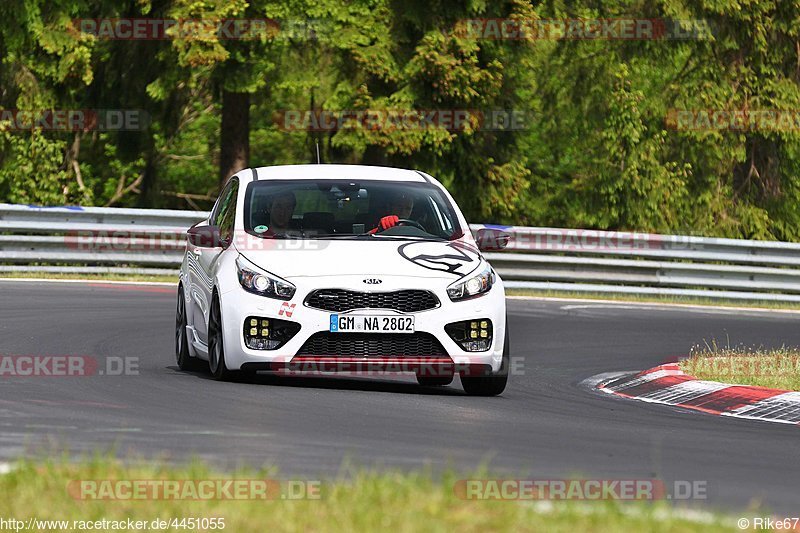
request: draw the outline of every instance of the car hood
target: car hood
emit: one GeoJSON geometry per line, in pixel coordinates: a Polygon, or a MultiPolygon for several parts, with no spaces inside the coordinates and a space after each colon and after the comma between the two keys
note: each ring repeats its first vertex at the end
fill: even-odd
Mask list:
{"type": "Polygon", "coordinates": [[[396,240],[382,242],[359,240],[299,240],[259,239],[258,246],[237,247],[238,251],[250,261],[269,272],[284,278],[361,275],[379,279],[383,276],[397,276],[446,279],[454,281],[477,269],[482,260],[481,254],[473,245],[460,241],[441,242],[396,240]]]}

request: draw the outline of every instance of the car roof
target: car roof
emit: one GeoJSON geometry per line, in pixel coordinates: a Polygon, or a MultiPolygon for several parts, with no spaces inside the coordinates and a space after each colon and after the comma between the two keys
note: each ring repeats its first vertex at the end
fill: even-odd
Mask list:
{"type": "MultiPolygon", "coordinates": [[[[360,165],[322,164],[306,164],[304,165],[285,165],[253,168],[251,172],[255,171],[258,180],[276,180],[280,179],[297,180],[305,179],[322,180],[359,180],[425,182],[430,181],[425,174],[415,170],[376,166],[360,165]]],[[[246,171],[242,171],[242,175],[250,174],[246,171]]]]}

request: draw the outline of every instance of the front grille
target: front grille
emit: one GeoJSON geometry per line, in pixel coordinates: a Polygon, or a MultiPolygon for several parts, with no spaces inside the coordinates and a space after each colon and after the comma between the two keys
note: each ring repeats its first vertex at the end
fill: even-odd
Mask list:
{"type": "Polygon", "coordinates": [[[357,356],[394,356],[401,357],[406,356],[417,357],[440,356],[447,355],[444,349],[437,339],[429,333],[419,332],[411,334],[363,333],[341,333],[319,332],[312,335],[298,351],[297,355],[357,356]]]}
{"type": "Polygon", "coordinates": [[[345,312],[350,310],[372,308],[391,309],[402,312],[416,312],[435,308],[439,306],[439,300],[432,292],[425,290],[402,290],[390,292],[362,292],[339,289],[321,289],[312,292],[305,300],[306,305],[318,309],[335,312],[345,312]]]}

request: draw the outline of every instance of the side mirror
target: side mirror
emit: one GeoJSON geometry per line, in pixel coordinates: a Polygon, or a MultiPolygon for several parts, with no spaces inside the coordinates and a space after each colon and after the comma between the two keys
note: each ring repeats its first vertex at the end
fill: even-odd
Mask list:
{"type": "Polygon", "coordinates": [[[509,233],[498,229],[490,228],[481,228],[475,232],[475,239],[480,251],[498,251],[504,249],[509,243],[511,236],[509,233]]]}
{"type": "Polygon", "coordinates": [[[220,237],[219,228],[215,226],[203,225],[195,225],[187,230],[187,237],[189,242],[196,247],[205,248],[219,248],[225,246],[220,237]]]}

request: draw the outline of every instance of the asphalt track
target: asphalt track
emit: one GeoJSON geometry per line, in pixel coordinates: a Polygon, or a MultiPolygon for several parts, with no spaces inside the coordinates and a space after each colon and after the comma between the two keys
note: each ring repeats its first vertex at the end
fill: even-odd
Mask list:
{"type": "Polygon", "coordinates": [[[580,382],[598,373],[644,369],[686,354],[692,344],[708,340],[769,346],[800,345],[800,314],[726,311],[599,303],[508,300],[513,356],[524,358],[523,375],[514,375],[505,395],[495,398],[465,397],[458,382],[442,390],[420,388],[410,377],[389,379],[260,377],[247,383],[217,383],[203,374],[178,372],[173,355],[174,290],[168,288],[20,282],[0,282],[0,355],[86,355],[98,358],[138,358],[139,375],[75,377],[0,377],[0,460],[55,450],[79,453],[112,448],[119,456],[181,460],[196,455],[222,467],[277,465],[283,475],[315,479],[337,475],[343,464],[409,469],[431,466],[435,469],[451,466],[468,473],[481,464],[514,477],[558,478],[580,476],[595,479],[662,479],[704,482],[708,499],[689,502],[692,506],[735,510],[757,501],[786,516],[800,516],[800,427],[720,417],[616,398],[591,391],[580,382]]]}

